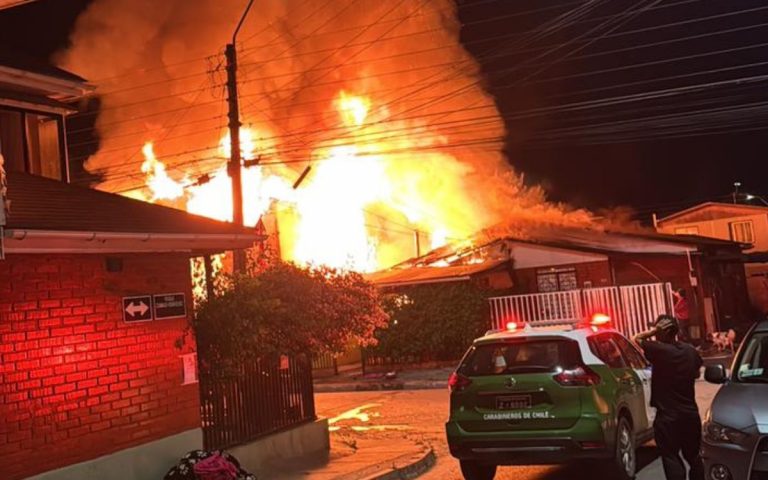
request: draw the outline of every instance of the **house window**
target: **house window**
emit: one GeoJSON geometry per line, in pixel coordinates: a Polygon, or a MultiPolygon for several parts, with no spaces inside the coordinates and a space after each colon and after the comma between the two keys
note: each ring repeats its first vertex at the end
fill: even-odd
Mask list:
{"type": "Polygon", "coordinates": [[[537,283],[539,293],[560,291],[573,290],[578,288],[576,273],[575,269],[561,269],[541,270],[537,272],[537,283]]]}
{"type": "Polygon", "coordinates": [[[688,226],[686,227],[681,227],[675,228],[674,234],[678,235],[699,235],[699,230],[698,226],[688,226]]]}
{"type": "Polygon", "coordinates": [[[61,130],[61,116],[3,109],[0,109],[0,152],[4,157],[6,169],[10,171],[19,171],[54,179],[62,180],[64,176],[64,159],[60,134],[61,130]]]}
{"type": "Polygon", "coordinates": [[[730,228],[731,240],[744,243],[754,243],[754,238],[753,225],[752,221],[743,221],[739,222],[730,222],[730,228]]]}

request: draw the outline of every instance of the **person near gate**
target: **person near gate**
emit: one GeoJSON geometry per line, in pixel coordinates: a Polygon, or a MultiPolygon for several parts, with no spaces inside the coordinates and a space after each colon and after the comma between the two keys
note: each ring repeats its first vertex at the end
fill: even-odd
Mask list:
{"type": "Polygon", "coordinates": [[[701,441],[701,420],[695,396],[695,381],[699,376],[703,362],[697,351],[690,344],[678,341],[679,325],[674,317],[667,315],[660,315],[654,323],[652,328],[635,336],[634,341],[641,346],[652,367],[651,388],[651,405],[658,410],[654,423],[654,435],[661,457],[667,480],[686,480],[686,468],[681,455],[690,466],[689,480],[704,480],[704,467],[699,453],[701,441]]]}
{"type": "Polygon", "coordinates": [[[685,289],[681,288],[672,292],[675,299],[674,314],[678,322],[679,328],[679,336],[682,341],[691,343],[690,328],[690,308],[687,297],[687,293],[685,289]]]}

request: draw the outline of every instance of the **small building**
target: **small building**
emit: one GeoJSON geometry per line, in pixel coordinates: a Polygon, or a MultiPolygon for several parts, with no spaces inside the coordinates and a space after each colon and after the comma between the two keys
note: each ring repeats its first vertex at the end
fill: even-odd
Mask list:
{"type": "Polygon", "coordinates": [[[3,235],[5,260],[0,260],[0,375],[0,460],[3,479],[40,478],[160,478],[183,452],[203,447],[198,386],[193,374],[184,371],[184,355],[195,352],[193,339],[181,351],[175,344],[184,335],[193,308],[189,257],[249,246],[260,237],[247,229],[194,216],[179,211],[24,173],[8,172],[8,195],[11,205],[3,235]],[[169,311],[159,312],[158,303],[167,294],[180,303],[169,311]]]}
{"type": "Polygon", "coordinates": [[[671,312],[673,303],[671,289],[683,288],[688,292],[693,312],[694,335],[701,338],[705,332],[718,331],[748,323],[748,308],[741,253],[746,244],[694,236],[677,236],[652,233],[624,233],[585,229],[551,227],[531,229],[524,234],[500,236],[487,242],[476,241],[465,248],[444,247],[385,271],[369,275],[372,281],[383,288],[394,290],[401,286],[427,282],[472,281],[489,289],[491,296],[491,313],[498,321],[511,315],[523,321],[559,323],[576,320],[594,310],[612,310],[632,333],[645,327],[646,322],[659,313],[671,312]]]}
{"type": "Polygon", "coordinates": [[[695,235],[739,242],[750,245],[745,250],[744,260],[749,294],[752,304],[764,313],[768,313],[768,206],[706,202],[656,220],[656,228],[659,233],[682,235],[695,235]]]}
{"type": "Polygon", "coordinates": [[[0,55],[0,196],[0,478],[4,480],[160,479],[188,450],[228,448],[251,470],[266,457],[328,449],[327,423],[315,422],[310,370],[287,358],[274,365],[256,361],[242,367],[252,373],[251,385],[222,387],[198,373],[195,338],[187,334],[193,309],[190,258],[249,247],[264,238],[256,230],[192,215],[185,212],[69,184],[69,166],[63,128],[70,101],[91,89],[82,79],[59,69],[0,55]]]}

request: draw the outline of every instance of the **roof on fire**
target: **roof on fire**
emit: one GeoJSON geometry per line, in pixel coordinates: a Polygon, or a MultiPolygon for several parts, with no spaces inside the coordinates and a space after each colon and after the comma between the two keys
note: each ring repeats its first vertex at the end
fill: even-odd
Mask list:
{"type": "Polygon", "coordinates": [[[194,239],[198,243],[204,239],[208,248],[232,246],[231,242],[251,244],[262,237],[254,229],[209,219],[172,208],[156,205],[101,191],[72,185],[62,182],[20,172],[8,172],[8,189],[7,198],[11,201],[6,227],[9,231],[6,236],[12,238],[23,239],[21,232],[57,232],[70,235],[86,233],[94,235],[94,244],[99,243],[96,234],[110,234],[112,239],[117,234],[145,236],[147,242],[154,236],[163,236],[164,240],[173,239],[176,243],[187,242],[186,250],[198,245],[192,245],[194,239]]]}
{"type": "Polygon", "coordinates": [[[371,274],[366,277],[378,286],[383,286],[468,280],[471,275],[488,271],[509,262],[517,268],[543,267],[603,260],[614,254],[642,255],[647,254],[682,255],[710,249],[718,250],[722,248],[732,253],[734,258],[740,255],[742,250],[750,245],[705,237],[685,235],[670,235],[644,231],[627,233],[587,228],[580,229],[555,226],[537,226],[515,233],[511,232],[497,233],[484,241],[476,239],[473,244],[462,249],[445,246],[420,257],[411,259],[387,270],[371,274]],[[466,264],[466,259],[473,259],[471,264],[466,264]],[[483,262],[477,262],[482,258],[488,258],[483,262]]]}
{"type": "Polygon", "coordinates": [[[397,269],[384,270],[366,275],[366,279],[375,284],[382,287],[401,285],[412,285],[419,284],[469,280],[474,274],[490,271],[510,262],[506,258],[505,260],[491,261],[475,264],[439,267],[431,266],[415,268],[397,269]]]}

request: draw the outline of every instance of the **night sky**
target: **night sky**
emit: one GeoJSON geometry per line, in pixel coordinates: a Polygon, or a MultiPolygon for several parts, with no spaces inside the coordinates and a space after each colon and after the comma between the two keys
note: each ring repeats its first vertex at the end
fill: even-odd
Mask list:
{"type": "MultiPolygon", "coordinates": [[[[768,6],[761,0],[465,0],[459,2],[463,42],[480,61],[490,91],[496,97],[509,131],[507,150],[510,161],[530,182],[544,185],[552,199],[595,209],[629,205],[646,221],[651,212],[665,214],[701,201],[729,199],[734,180],[743,182],[742,190],[768,196],[768,87],[768,6]]],[[[74,20],[90,0],[42,0],[31,4],[0,12],[0,40],[6,48],[14,48],[43,59],[65,45],[74,20]]]]}

